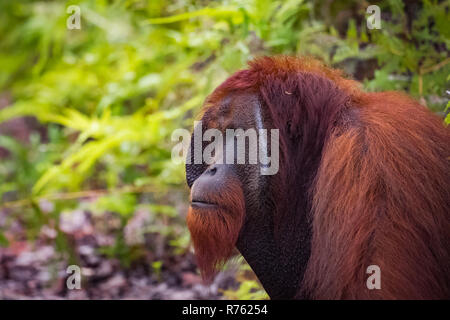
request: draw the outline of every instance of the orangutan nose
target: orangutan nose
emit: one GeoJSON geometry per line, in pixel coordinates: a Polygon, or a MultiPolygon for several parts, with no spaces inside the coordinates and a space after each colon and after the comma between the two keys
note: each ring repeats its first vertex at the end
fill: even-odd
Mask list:
{"type": "Polygon", "coordinates": [[[213,205],[216,203],[207,195],[215,195],[220,194],[220,188],[226,180],[227,175],[230,169],[227,165],[221,164],[214,164],[204,171],[200,177],[196,179],[191,189],[191,204],[196,205],[200,205],[204,204],[213,205]]]}

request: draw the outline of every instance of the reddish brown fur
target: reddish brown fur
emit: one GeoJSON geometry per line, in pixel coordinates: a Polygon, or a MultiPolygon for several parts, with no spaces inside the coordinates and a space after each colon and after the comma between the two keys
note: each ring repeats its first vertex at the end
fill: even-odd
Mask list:
{"type": "Polygon", "coordinates": [[[328,140],[313,190],[313,231],[312,252],[304,283],[304,290],[313,293],[312,297],[330,299],[353,298],[416,299],[431,298],[449,298],[450,290],[450,185],[449,148],[450,136],[439,120],[423,107],[405,95],[393,92],[365,94],[360,98],[358,109],[360,113],[361,124],[340,132],[341,128],[336,128],[328,140]],[[365,287],[366,267],[373,264],[381,266],[382,290],[369,290],[365,287]]]}
{"type": "MultiPolygon", "coordinates": [[[[364,93],[355,81],[344,79],[339,71],[327,68],[315,60],[284,57],[258,59],[250,63],[250,69],[238,72],[221,85],[210,97],[207,105],[213,107],[229,92],[239,90],[257,92],[261,97],[273,121],[274,128],[280,128],[280,171],[274,181],[273,196],[278,201],[274,219],[277,228],[285,221],[292,221],[289,225],[296,226],[296,219],[311,219],[313,232],[310,257],[301,288],[303,295],[313,298],[331,299],[354,298],[450,298],[450,132],[437,117],[406,95],[394,92],[376,93],[364,93]],[[366,267],[373,264],[381,267],[382,290],[366,290],[366,267]],[[309,208],[297,199],[303,192],[309,196],[309,208]],[[292,134],[300,137],[300,144],[292,143],[292,134]],[[285,216],[295,208],[300,212],[295,216],[285,216]],[[316,110],[318,105],[325,106],[323,110],[316,110]],[[346,121],[343,114],[352,114],[346,121]]],[[[241,225],[243,214],[235,222],[198,219],[189,213],[188,221],[199,256],[200,267],[209,275],[217,264],[229,256],[241,225]]],[[[243,210],[242,195],[235,192],[240,188],[233,187],[226,204],[240,203],[238,211],[243,210]]],[[[297,230],[283,229],[294,234],[297,230]]]]}
{"type": "Polygon", "coordinates": [[[203,200],[217,204],[217,208],[194,208],[190,207],[187,216],[187,224],[190,231],[196,254],[197,263],[205,280],[210,280],[214,275],[222,266],[224,262],[231,257],[244,219],[245,207],[244,198],[239,180],[233,176],[228,178],[220,194],[215,194],[211,193],[209,198],[203,200]]]}

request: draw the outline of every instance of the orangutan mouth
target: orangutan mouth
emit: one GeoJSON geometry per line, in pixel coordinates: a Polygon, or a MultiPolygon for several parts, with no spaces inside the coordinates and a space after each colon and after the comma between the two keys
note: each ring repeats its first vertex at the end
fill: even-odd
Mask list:
{"type": "Polygon", "coordinates": [[[218,205],[217,204],[204,201],[200,200],[192,200],[191,203],[191,207],[196,209],[198,208],[209,209],[213,208],[217,208],[218,205]]]}

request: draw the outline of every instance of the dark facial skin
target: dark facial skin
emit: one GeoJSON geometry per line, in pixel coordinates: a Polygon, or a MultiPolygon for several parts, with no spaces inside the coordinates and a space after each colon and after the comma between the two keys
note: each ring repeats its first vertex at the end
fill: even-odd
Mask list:
{"type": "MultiPolygon", "coordinates": [[[[273,183],[278,177],[261,175],[259,164],[246,164],[197,164],[186,165],[186,178],[191,191],[191,205],[193,209],[210,205],[203,199],[210,199],[211,193],[220,194],[227,182],[227,176],[232,175],[237,176],[240,181],[243,190],[245,205],[244,223],[239,233],[236,247],[250,265],[267,292],[272,299],[293,299],[297,292],[309,257],[310,243],[310,228],[305,218],[301,225],[296,226],[295,232],[287,231],[292,229],[291,221],[284,221],[276,234],[274,226],[274,214],[278,200],[273,193],[273,183]]],[[[222,131],[224,136],[227,128],[238,129],[258,128],[257,118],[259,113],[263,128],[272,130],[270,115],[266,114],[257,95],[249,93],[235,93],[223,98],[219,105],[207,110],[202,119],[203,129],[216,128],[222,131]]],[[[307,205],[301,205],[285,209],[296,211],[307,211],[307,205]]],[[[306,196],[299,194],[296,204],[306,201],[306,196]]]]}

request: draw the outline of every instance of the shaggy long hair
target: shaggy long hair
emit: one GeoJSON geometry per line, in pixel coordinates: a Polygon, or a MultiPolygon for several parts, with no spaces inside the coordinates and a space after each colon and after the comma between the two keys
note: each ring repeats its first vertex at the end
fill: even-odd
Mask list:
{"type": "MultiPolygon", "coordinates": [[[[228,79],[209,97],[208,104],[212,106],[231,91],[243,90],[257,92],[274,128],[280,129],[280,171],[273,179],[270,197],[277,207],[273,215],[275,231],[282,247],[296,245],[285,240],[294,238],[300,224],[306,220],[310,222],[312,235],[310,256],[298,294],[312,298],[333,299],[356,298],[435,298],[450,297],[450,131],[444,127],[441,120],[408,96],[396,92],[366,93],[361,90],[358,83],[344,78],[339,71],[330,69],[315,60],[286,57],[263,57],[250,62],[250,68],[238,72],[228,79]],[[366,290],[366,268],[370,265],[377,265],[381,268],[382,290],[366,290]]],[[[193,234],[194,242],[204,241],[193,234]]],[[[228,241],[225,235],[216,241],[228,241]]],[[[210,274],[210,266],[203,266],[210,274]]]]}

